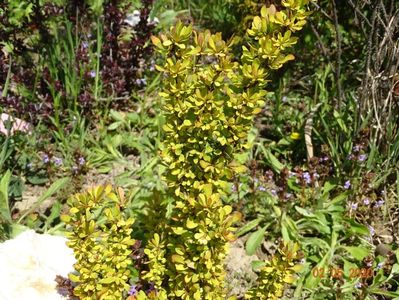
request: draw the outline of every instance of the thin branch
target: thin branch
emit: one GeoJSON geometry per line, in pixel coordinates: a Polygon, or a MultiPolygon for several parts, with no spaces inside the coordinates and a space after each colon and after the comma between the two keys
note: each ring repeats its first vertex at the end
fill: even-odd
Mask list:
{"type": "Polygon", "coordinates": [[[352,0],[349,0],[349,3],[356,12],[362,17],[363,21],[365,21],[369,27],[372,27],[372,25],[367,17],[361,12],[357,6],[357,5],[354,4],[352,0]]]}
{"type": "Polygon", "coordinates": [[[318,32],[313,23],[313,22],[309,21],[312,30],[316,37],[320,48],[322,52],[324,57],[329,61],[330,61],[329,56],[327,53],[327,51],[318,32]]]}
{"type": "Polygon", "coordinates": [[[318,4],[312,1],[310,3],[316,7],[328,20],[333,21],[333,19],[329,16],[327,12],[321,8],[318,4]]]}
{"type": "Polygon", "coordinates": [[[342,89],[341,80],[341,67],[342,57],[341,59],[342,53],[342,38],[339,27],[338,16],[335,0],[333,0],[332,3],[334,18],[334,25],[336,33],[337,53],[337,58],[336,62],[335,75],[337,84],[338,100],[338,110],[340,111],[341,109],[343,98],[344,97],[342,89]]]}

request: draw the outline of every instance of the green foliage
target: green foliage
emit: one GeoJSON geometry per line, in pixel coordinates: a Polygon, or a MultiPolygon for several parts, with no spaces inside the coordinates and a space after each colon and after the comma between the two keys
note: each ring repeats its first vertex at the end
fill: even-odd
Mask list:
{"type": "MultiPolygon", "coordinates": [[[[63,178],[58,180],[51,185],[46,192],[41,195],[31,207],[22,213],[17,220],[14,220],[13,215],[13,210],[14,208],[10,198],[11,192],[12,173],[8,170],[0,179],[0,240],[4,240],[15,236],[19,233],[29,228],[41,230],[32,224],[30,224],[28,216],[34,212],[45,200],[57,193],[64,188],[69,181],[69,178],[63,178]]],[[[52,210],[52,216],[44,217],[46,224],[50,224],[60,214],[54,215],[56,210],[52,210]]]]}
{"type": "Polygon", "coordinates": [[[153,239],[150,240],[147,247],[144,252],[147,256],[150,263],[150,270],[142,277],[145,279],[150,279],[157,287],[161,287],[166,271],[167,271],[165,266],[166,262],[165,255],[165,244],[160,238],[159,234],[155,233],[153,239]]]}
{"type": "Polygon", "coordinates": [[[124,195],[121,189],[114,193],[110,185],[93,188],[84,193],[74,195],[67,201],[70,207],[69,214],[62,216],[62,220],[69,225],[68,246],[73,249],[77,261],[74,266],[76,273],[70,273],[70,279],[78,284],[73,293],[81,299],[121,299],[123,294],[129,287],[128,283],[132,261],[130,257],[134,240],[130,237],[134,220],[123,216],[122,209],[125,205],[124,195]]]}
{"type": "Polygon", "coordinates": [[[9,235],[9,227],[12,222],[12,218],[11,213],[9,201],[8,188],[11,175],[11,172],[8,171],[1,177],[0,182],[0,241],[2,241],[6,239],[9,235]]]}
{"type": "Polygon", "coordinates": [[[232,210],[231,206],[224,206],[220,198],[227,193],[228,182],[237,174],[244,172],[246,168],[243,164],[234,159],[234,155],[251,146],[245,141],[252,126],[253,116],[261,111],[266,93],[264,89],[269,71],[280,68],[284,63],[294,58],[292,54],[287,54],[286,50],[296,43],[296,39],[291,36],[293,32],[301,29],[308,14],[304,6],[309,1],[282,1],[287,10],[277,11],[274,7],[262,8],[260,17],[255,18],[248,32],[248,43],[243,47],[244,51],[240,63],[234,61],[228,44],[224,42],[220,34],[212,34],[208,31],[202,32],[193,31],[191,26],[184,26],[181,22],[172,28],[169,34],[151,38],[160,53],[167,58],[163,66],[156,67],[166,75],[164,90],[160,94],[165,100],[163,107],[166,118],[163,128],[165,133],[161,156],[166,166],[165,179],[174,198],[174,208],[170,219],[166,219],[161,234],[156,234],[146,250],[149,257],[150,271],[145,274],[144,278],[156,284],[157,289],[166,290],[170,298],[185,299],[223,299],[226,292],[222,289],[224,278],[223,262],[226,256],[229,242],[234,238],[231,225],[240,218],[238,214],[231,214],[232,210]]]}
{"type": "Polygon", "coordinates": [[[244,299],[260,299],[277,300],[283,295],[285,283],[292,284],[295,280],[295,273],[300,272],[303,266],[295,262],[299,260],[299,245],[291,243],[287,243],[279,248],[277,253],[270,260],[263,263],[259,271],[258,284],[257,286],[249,290],[244,299]]]}
{"type": "Polygon", "coordinates": [[[61,178],[56,181],[47,189],[45,193],[41,195],[31,207],[18,219],[18,222],[20,222],[36,209],[40,206],[40,204],[53,195],[57,192],[58,192],[66,186],[70,181],[70,179],[66,177],[67,178],[61,178]]]}
{"type": "Polygon", "coordinates": [[[249,254],[261,253],[260,245],[270,253],[270,241],[281,235],[284,241],[292,241],[300,244],[303,255],[303,269],[299,278],[290,288],[296,287],[290,291],[295,299],[303,297],[307,299],[335,299],[336,295],[340,295],[349,299],[380,293],[388,295],[394,295],[396,290],[395,281],[397,269],[395,259],[386,260],[383,264],[388,266],[384,272],[380,271],[381,259],[377,255],[377,249],[373,255],[373,239],[377,239],[376,229],[368,225],[383,219],[380,209],[372,204],[375,200],[371,193],[367,196],[360,194],[362,190],[353,179],[353,189],[342,189],[335,179],[325,180],[321,174],[317,181],[317,186],[306,186],[295,173],[287,178],[288,182],[283,182],[282,176],[275,179],[281,185],[277,187],[254,177],[256,184],[252,184],[244,175],[241,181],[243,190],[248,190],[245,195],[246,206],[242,212],[248,216],[248,220],[237,233],[241,235],[252,231],[246,243],[246,249],[249,254]],[[371,273],[364,278],[366,269],[379,271],[384,276],[371,273]],[[271,189],[279,190],[278,194],[268,194],[271,189]],[[285,197],[290,194],[289,202],[285,197]],[[392,288],[387,289],[391,284],[392,288]]]}
{"type": "Polygon", "coordinates": [[[30,16],[32,15],[34,6],[30,1],[20,1],[10,0],[12,1],[8,1],[8,7],[10,15],[9,20],[10,24],[20,27],[24,21],[24,19],[30,20],[30,16]]]}

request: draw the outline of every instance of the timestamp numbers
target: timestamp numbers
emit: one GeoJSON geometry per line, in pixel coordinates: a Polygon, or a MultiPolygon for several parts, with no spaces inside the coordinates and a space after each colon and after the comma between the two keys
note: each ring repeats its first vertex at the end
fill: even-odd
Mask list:
{"type": "MultiPolygon", "coordinates": [[[[331,267],[327,268],[321,267],[316,267],[312,269],[312,274],[314,277],[321,278],[329,278],[342,279],[344,276],[344,272],[342,268],[336,267],[331,267]]],[[[374,273],[373,269],[371,268],[350,268],[349,271],[348,277],[352,279],[355,278],[360,278],[365,279],[373,277],[374,273]]]]}

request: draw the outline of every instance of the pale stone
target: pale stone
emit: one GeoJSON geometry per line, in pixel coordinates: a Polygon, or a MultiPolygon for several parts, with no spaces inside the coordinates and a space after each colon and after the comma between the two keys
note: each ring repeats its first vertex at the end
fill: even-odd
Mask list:
{"type": "Polygon", "coordinates": [[[33,230],[29,230],[22,233],[15,238],[0,244],[0,300],[7,300],[27,299],[32,300],[53,300],[66,299],[56,292],[56,275],[67,277],[68,273],[72,272],[75,261],[72,250],[66,246],[66,238],[58,236],[54,236],[46,234],[37,234],[33,230]]]}
{"type": "Polygon", "coordinates": [[[0,113],[0,133],[2,133],[7,136],[9,132],[8,131],[5,125],[7,121],[13,122],[11,127],[10,132],[11,135],[15,133],[17,131],[22,131],[20,132],[31,134],[32,132],[32,124],[26,122],[20,119],[16,118],[4,113],[0,113]]]}
{"type": "Polygon", "coordinates": [[[140,21],[140,11],[136,10],[131,14],[128,14],[124,22],[125,23],[132,27],[136,26],[140,21]]]}

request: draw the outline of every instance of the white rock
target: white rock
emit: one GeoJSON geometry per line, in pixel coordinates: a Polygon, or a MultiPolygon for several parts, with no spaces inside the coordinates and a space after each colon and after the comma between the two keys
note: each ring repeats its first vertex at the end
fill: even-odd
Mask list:
{"type": "Polygon", "coordinates": [[[156,17],[155,16],[152,20],[149,16],[147,19],[147,23],[155,25],[158,25],[160,22],[158,18],[156,17]]]}
{"type": "Polygon", "coordinates": [[[7,136],[9,133],[5,125],[6,121],[10,121],[12,124],[10,132],[11,135],[15,133],[17,131],[19,131],[30,134],[32,133],[32,128],[33,128],[32,124],[26,122],[20,119],[16,118],[4,113],[0,113],[0,133],[1,133],[7,136]]]}
{"type": "Polygon", "coordinates": [[[0,244],[0,300],[16,300],[20,299],[39,300],[53,300],[66,299],[57,293],[55,279],[56,275],[67,277],[67,274],[73,271],[73,265],[75,261],[72,250],[66,246],[66,238],[58,236],[54,236],[46,234],[37,234],[33,230],[29,230],[22,233],[13,239],[0,244]]]}
{"type": "MultiPolygon", "coordinates": [[[[131,27],[134,27],[139,23],[141,18],[140,17],[141,14],[140,11],[136,10],[134,10],[134,12],[130,14],[127,14],[126,18],[123,22],[131,27]]],[[[147,19],[147,23],[156,25],[160,22],[158,18],[156,17],[152,18],[148,17],[147,19]]]]}
{"type": "Polygon", "coordinates": [[[140,11],[136,10],[131,14],[128,14],[124,22],[125,23],[132,27],[136,26],[140,21],[140,11]]]}

